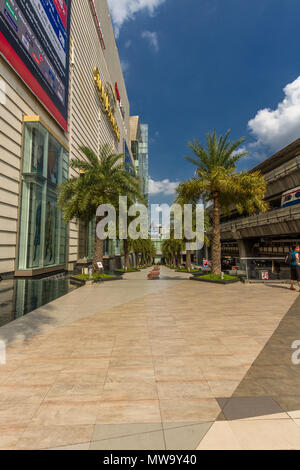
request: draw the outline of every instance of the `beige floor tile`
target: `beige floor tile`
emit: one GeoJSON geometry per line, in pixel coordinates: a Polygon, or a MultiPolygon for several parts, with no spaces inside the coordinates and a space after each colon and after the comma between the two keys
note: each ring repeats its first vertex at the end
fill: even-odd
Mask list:
{"type": "Polygon", "coordinates": [[[148,382],[155,382],[155,377],[153,367],[134,367],[128,368],[130,367],[119,368],[109,367],[107,377],[107,382],[139,382],[145,381],[148,382]]]}
{"type": "Polygon", "coordinates": [[[93,425],[88,425],[84,426],[80,425],[72,426],[51,426],[43,427],[35,425],[31,425],[26,430],[20,439],[17,444],[17,449],[21,450],[40,449],[47,449],[53,447],[75,445],[91,441],[93,433],[93,425]]]}
{"type": "Polygon", "coordinates": [[[26,428],[27,425],[7,425],[5,426],[0,426],[0,450],[13,450],[15,447],[18,441],[24,432],[26,428]]]}
{"type": "Polygon", "coordinates": [[[211,428],[198,446],[197,450],[243,450],[238,440],[227,422],[215,422],[211,428]]]}
{"type": "Polygon", "coordinates": [[[209,430],[213,423],[201,423],[182,427],[179,428],[165,429],[164,432],[166,447],[167,450],[195,450],[198,446],[201,441],[209,430]]]}
{"type": "Polygon", "coordinates": [[[108,381],[104,386],[101,395],[102,401],[125,401],[148,400],[158,400],[157,388],[154,382],[113,382],[108,381]]]}
{"type": "Polygon", "coordinates": [[[64,451],[86,451],[90,450],[90,442],[88,442],[88,443],[72,445],[71,446],[55,447],[57,448],[48,449],[46,450],[64,451]]]}
{"type": "Polygon", "coordinates": [[[291,418],[296,419],[300,419],[300,409],[297,410],[289,411],[288,410],[288,414],[291,418]]]}
{"type": "Polygon", "coordinates": [[[92,450],[153,450],[165,450],[164,436],[162,430],[154,432],[132,436],[123,437],[96,442],[92,442],[90,448],[92,450]]]}
{"type": "Polygon", "coordinates": [[[129,423],[134,424],[153,423],[157,423],[161,422],[161,418],[159,404],[158,400],[141,400],[137,401],[108,401],[100,403],[97,415],[96,424],[121,424],[129,423]]]}
{"type": "Polygon", "coordinates": [[[0,407],[6,404],[40,404],[48,393],[50,387],[49,385],[43,386],[27,386],[23,384],[18,386],[12,385],[7,385],[3,384],[5,385],[0,386],[0,407]]]}
{"type": "Polygon", "coordinates": [[[98,384],[96,383],[104,384],[107,374],[107,369],[97,369],[90,371],[64,370],[60,371],[56,377],[55,384],[66,384],[64,383],[80,384],[84,383],[91,384],[98,384]]]}
{"type": "Polygon", "coordinates": [[[152,367],[153,363],[153,359],[151,354],[147,355],[149,356],[136,356],[124,357],[126,356],[118,357],[111,356],[113,357],[111,357],[109,366],[114,368],[137,367],[152,367]]]}
{"type": "Polygon", "coordinates": [[[77,357],[73,357],[64,363],[63,370],[74,370],[79,371],[81,370],[85,372],[89,370],[96,371],[100,369],[105,369],[109,367],[110,358],[101,356],[98,357],[92,356],[88,358],[82,358],[79,356],[75,356],[77,357]]]}
{"type": "Polygon", "coordinates": [[[0,404],[0,426],[12,425],[25,424],[29,423],[34,415],[38,408],[38,405],[34,404],[19,404],[7,403],[5,404],[0,404]]]}
{"type": "Polygon", "coordinates": [[[164,382],[160,381],[162,382],[157,382],[158,395],[160,400],[178,399],[180,398],[184,399],[203,398],[211,398],[212,394],[210,389],[206,381],[202,381],[188,382],[182,381],[178,382],[172,381],[164,382]]]}
{"type": "Polygon", "coordinates": [[[1,365],[0,367],[0,385],[8,381],[12,374],[11,372],[7,373],[2,370],[1,372],[1,365]]]}
{"type": "Polygon", "coordinates": [[[18,370],[10,374],[5,382],[5,386],[6,385],[14,386],[15,388],[24,386],[33,387],[38,386],[42,387],[43,386],[51,386],[56,380],[59,375],[60,371],[44,371],[24,373],[19,368],[18,370]]]}
{"type": "Polygon", "coordinates": [[[200,399],[178,399],[160,400],[161,413],[163,422],[173,423],[174,422],[207,422],[214,421],[217,417],[221,410],[215,399],[209,398],[202,398],[200,399]]]}
{"type": "Polygon", "coordinates": [[[32,423],[37,426],[47,427],[48,426],[71,426],[95,424],[99,402],[95,396],[90,397],[82,396],[78,397],[65,397],[62,399],[55,399],[44,401],[33,418],[32,423]]]}
{"type": "Polygon", "coordinates": [[[291,420],[267,420],[245,421],[234,421],[228,422],[231,428],[244,449],[251,450],[300,450],[300,431],[296,424],[291,420]]]}
{"type": "Polygon", "coordinates": [[[208,380],[207,382],[210,389],[213,397],[221,397],[225,398],[226,397],[230,397],[233,395],[239,384],[239,381],[233,380],[208,380]]]}
{"type": "Polygon", "coordinates": [[[91,382],[91,383],[84,381],[78,382],[74,382],[68,381],[55,383],[49,390],[46,396],[46,400],[51,399],[59,398],[63,398],[81,396],[94,396],[100,399],[102,396],[103,388],[104,384],[100,382],[91,382]]]}
{"type": "Polygon", "coordinates": [[[98,441],[117,438],[142,434],[158,431],[162,431],[162,423],[148,423],[144,424],[100,424],[95,426],[92,441],[98,441]]]}

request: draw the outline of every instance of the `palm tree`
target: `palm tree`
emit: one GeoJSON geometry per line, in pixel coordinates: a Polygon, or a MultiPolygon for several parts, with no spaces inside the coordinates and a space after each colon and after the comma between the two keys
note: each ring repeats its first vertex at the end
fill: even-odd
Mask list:
{"type": "Polygon", "coordinates": [[[150,238],[148,239],[129,240],[130,249],[135,253],[137,264],[142,266],[146,264],[151,264],[153,259],[156,255],[156,249],[153,243],[150,238]]]}
{"type": "Polygon", "coordinates": [[[220,218],[221,210],[228,213],[234,205],[240,213],[246,212],[251,214],[257,211],[266,211],[269,205],[264,201],[267,185],[265,180],[260,172],[238,172],[236,164],[239,160],[248,155],[248,153],[242,150],[238,151],[238,148],[244,143],[245,139],[241,138],[234,143],[229,140],[230,130],[223,136],[217,138],[215,130],[207,135],[207,148],[205,149],[197,139],[188,144],[190,148],[194,153],[196,157],[184,157],[190,162],[196,166],[196,176],[182,185],[186,198],[193,200],[202,198],[205,203],[212,203],[212,274],[221,275],[221,249],[220,226],[220,218]]]}
{"type": "Polygon", "coordinates": [[[182,252],[184,249],[184,244],[183,240],[175,239],[171,238],[163,241],[162,246],[162,254],[169,264],[173,266],[177,266],[181,265],[182,257],[182,252]]]}
{"type": "MultiPolygon", "coordinates": [[[[193,209],[193,230],[196,230],[196,205],[200,202],[198,196],[192,194],[190,186],[190,181],[184,183],[180,183],[176,189],[177,196],[175,202],[183,207],[187,204],[192,205],[193,209]]],[[[205,213],[204,220],[204,230],[205,232],[203,241],[206,246],[210,246],[210,241],[206,233],[210,232],[210,225],[209,218],[205,213]]],[[[192,253],[191,250],[186,250],[186,268],[191,271],[192,267],[191,257],[192,253]]],[[[185,243],[189,243],[192,241],[185,239],[183,232],[183,236],[185,243]]],[[[184,226],[183,231],[184,233],[184,226]]]]}
{"type": "MultiPolygon", "coordinates": [[[[124,164],[123,155],[111,153],[111,149],[107,144],[99,148],[99,156],[90,148],[83,146],[79,149],[85,157],[85,159],[74,158],[70,163],[71,168],[78,171],[80,175],[65,181],[59,188],[59,194],[58,205],[63,211],[64,219],[67,223],[74,219],[78,219],[88,223],[95,218],[97,224],[100,220],[99,216],[96,218],[96,212],[99,205],[104,204],[112,204],[117,210],[119,203],[119,196],[126,196],[132,200],[141,199],[139,183],[132,173],[128,172],[124,164]]],[[[103,240],[99,239],[95,233],[95,246],[93,262],[93,270],[97,273],[99,270],[97,263],[103,261],[103,240]]]]}

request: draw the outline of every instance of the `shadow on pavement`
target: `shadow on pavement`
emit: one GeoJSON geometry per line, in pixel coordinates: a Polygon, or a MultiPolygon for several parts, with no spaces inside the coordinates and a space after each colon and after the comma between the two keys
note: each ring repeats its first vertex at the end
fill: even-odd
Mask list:
{"type": "MultiPolygon", "coordinates": [[[[217,399],[222,411],[218,420],[232,420],[263,416],[274,415],[282,413],[289,413],[292,418],[300,418],[300,365],[293,364],[293,355],[297,354],[296,350],[292,348],[295,341],[300,341],[300,296],[283,319],[275,332],[250,368],[248,372],[233,394],[231,398],[221,398],[217,399]]],[[[300,359],[300,347],[298,347],[299,352],[298,357],[300,359]]]]}

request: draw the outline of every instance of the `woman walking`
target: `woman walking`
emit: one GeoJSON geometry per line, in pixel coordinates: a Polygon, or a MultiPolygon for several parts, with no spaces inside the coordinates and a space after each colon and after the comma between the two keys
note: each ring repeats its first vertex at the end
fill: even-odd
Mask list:
{"type": "Polygon", "coordinates": [[[300,292],[300,254],[299,256],[300,250],[300,245],[298,245],[293,247],[291,255],[291,285],[290,289],[295,292],[294,281],[298,282],[299,290],[300,292]]]}

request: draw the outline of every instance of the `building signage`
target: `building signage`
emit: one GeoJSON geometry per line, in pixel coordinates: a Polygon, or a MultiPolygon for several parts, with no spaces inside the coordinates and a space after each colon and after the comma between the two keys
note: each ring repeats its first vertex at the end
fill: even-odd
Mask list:
{"type": "Polygon", "coordinates": [[[111,87],[108,83],[105,87],[100,78],[99,68],[95,67],[94,70],[94,79],[103,109],[107,115],[118,141],[120,141],[120,132],[114,115],[116,106],[116,104],[113,92],[111,87]]]}
{"type": "Polygon", "coordinates": [[[118,101],[121,102],[121,99],[119,91],[117,82],[115,82],[115,90],[116,96],[118,101]]]}
{"type": "Polygon", "coordinates": [[[0,0],[0,52],[21,78],[66,132],[67,130],[69,73],[69,43],[71,0],[0,0]]]}

